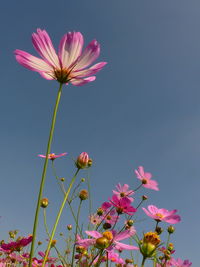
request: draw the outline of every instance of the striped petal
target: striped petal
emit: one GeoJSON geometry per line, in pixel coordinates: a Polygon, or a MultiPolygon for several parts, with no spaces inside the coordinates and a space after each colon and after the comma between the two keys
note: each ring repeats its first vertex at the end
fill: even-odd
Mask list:
{"type": "Polygon", "coordinates": [[[96,78],[95,76],[92,76],[90,77],[82,79],[80,78],[75,78],[69,81],[74,85],[77,86],[81,86],[90,82],[94,81],[96,78]]]}
{"type": "Polygon", "coordinates": [[[15,53],[16,59],[20,64],[29,69],[34,71],[41,72],[47,72],[51,73],[52,71],[52,67],[47,63],[43,60],[32,55],[24,51],[20,50],[15,50],[15,53]]]}
{"type": "Polygon", "coordinates": [[[32,36],[32,41],[34,46],[36,50],[41,56],[44,60],[48,62],[49,64],[55,68],[59,69],[60,67],[60,65],[59,60],[53,45],[51,40],[48,34],[45,30],[37,29],[37,33],[33,33],[32,36]]]}
{"type": "Polygon", "coordinates": [[[63,68],[67,68],[75,62],[80,55],[82,51],[83,44],[84,42],[82,34],[79,32],[74,32],[72,33],[70,32],[63,36],[63,37],[60,42],[58,55],[61,62],[63,68]]]}
{"type": "Polygon", "coordinates": [[[81,70],[85,68],[94,62],[98,57],[100,53],[100,44],[95,40],[93,40],[85,49],[79,58],[74,68],[74,70],[81,70]]]}
{"type": "Polygon", "coordinates": [[[76,78],[80,78],[96,74],[99,71],[108,63],[106,62],[102,62],[98,63],[87,69],[78,71],[72,71],[71,75],[76,78]]]}

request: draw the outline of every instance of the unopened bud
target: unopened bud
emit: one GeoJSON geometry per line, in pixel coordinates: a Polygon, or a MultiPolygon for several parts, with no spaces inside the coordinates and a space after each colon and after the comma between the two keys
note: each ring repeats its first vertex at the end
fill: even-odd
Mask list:
{"type": "Polygon", "coordinates": [[[72,230],[72,226],[73,225],[69,224],[68,223],[67,228],[69,231],[72,230]]]}
{"type": "Polygon", "coordinates": [[[148,196],[144,195],[142,196],[142,200],[147,200],[148,198],[148,196]]]}
{"type": "Polygon", "coordinates": [[[91,166],[90,163],[89,155],[85,152],[82,152],[78,157],[76,161],[76,164],[77,168],[82,169],[83,169],[87,168],[91,166]]]}
{"type": "Polygon", "coordinates": [[[109,229],[113,226],[109,223],[104,223],[103,226],[104,229],[107,230],[105,229],[109,229]]]}
{"type": "Polygon", "coordinates": [[[13,231],[9,231],[9,234],[10,238],[14,239],[15,237],[15,233],[13,231]]]}
{"type": "Polygon", "coordinates": [[[40,241],[38,241],[38,246],[42,245],[42,242],[40,241]]]}
{"type": "Polygon", "coordinates": [[[81,182],[85,182],[85,178],[81,178],[81,182]]]}
{"type": "Polygon", "coordinates": [[[104,249],[108,247],[110,243],[108,239],[105,237],[101,237],[97,239],[96,240],[95,246],[100,249],[104,249]]]}
{"type": "Polygon", "coordinates": [[[61,180],[59,181],[64,182],[65,180],[65,178],[63,177],[59,179],[61,180]]]}
{"type": "Polygon", "coordinates": [[[42,208],[46,208],[48,206],[49,202],[48,203],[48,198],[45,198],[41,199],[40,207],[41,205],[42,208]]]}
{"type": "Polygon", "coordinates": [[[125,259],[126,264],[130,264],[134,262],[133,261],[132,259],[125,259]]]}
{"type": "Polygon", "coordinates": [[[158,235],[160,235],[163,231],[163,229],[161,227],[157,226],[155,230],[158,235]]]}
{"type": "Polygon", "coordinates": [[[97,211],[97,215],[101,216],[102,214],[103,216],[103,212],[104,212],[102,208],[99,208],[97,211]]]}
{"type": "Polygon", "coordinates": [[[51,245],[51,247],[54,247],[56,245],[57,241],[58,240],[52,240],[51,245]]]}
{"type": "Polygon", "coordinates": [[[170,234],[174,233],[175,229],[175,226],[174,228],[171,224],[167,229],[168,233],[170,234]]]}
{"type": "Polygon", "coordinates": [[[88,199],[88,191],[84,189],[82,190],[81,190],[79,194],[79,198],[82,200],[84,200],[88,199]]]}
{"type": "Polygon", "coordinates": [[[125,223],[129,226],[132,226],[134,224],[134,220],[129,220],[125,223]]]}

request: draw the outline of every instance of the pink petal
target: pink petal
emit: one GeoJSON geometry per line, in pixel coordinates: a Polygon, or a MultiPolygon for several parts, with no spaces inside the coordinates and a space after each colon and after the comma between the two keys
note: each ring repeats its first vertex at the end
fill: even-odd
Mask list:
{"type": "Polygon", "coordinates": [[[36,50],[41,56],[44,59],[52,66],[58,69],[60,69],[60,65],[58,57],[55,51],[54,47],[50,38],[48,34],[45,30],[37,29],[37,33],[33,33],[32,36],[32,41],[34,46],[36,50]]]}
{"type": "Polygon", "coordinates": [[[143,166],[139,166],[138,168],[138,172],[139,172],[141,176],[144,176],[144,170],[143,166]]]}
{"type": "Polygon", "coordinates": [[[130,228],[132,229],[126,230],[118,234],[116,234],[115,238],[114,236],[114,241],[118,241],[129,238],[129,237],[133,236],[136,232],[135,228],[133,227],[130,228]]]}
{"type": "Polygon", "coordinates": [[[86,234],[92,237],[97,238],[102,237],[102,233],[101,235],[98,231],[85,231],[86,234]]]}
{"type": "Polygon", "coordinates": [[[94,81],[96,78],[95,76],[92,76],[87,78],[81,79],[82,78],[77,79],[77,78],[70,80],[71,83],[76,86],[81,86],[90,82],[94,81]]]}
{"type": "Polygon", "coordinates": [[[83,70],[79,71],[72,71],[71,74],[74,78],[79,78],[88,76],[93,75],[95,74],[103,68],[107,63],[108,62],[99,62],[101,63],[96,63],[98,64],[94,65],[88,69],[83,70]]]}
{"type": "Polygon", "coordinates": [[[129,245],[123,243],[117,242],[115,242],[115,249],[120,250],[138,250],[139,248],[135,246],[129,245]]]}
{"type": "Polygon", "coordinates": [[[70,32],[63,36],[63,37],[61,40],[59,47],[59,57],[62,64],[62,67],[67,68],[74,63],[81,54],[84,41],[83,38],[82,34],[79,32],[74,32],[72,33],[70,32]]]}
{"type": "Polygon", "coordinates": [[[46,158],[46,155],[39,154],[38,157],[46,158]]]}
{"type": "Polygon", "coordinates": [[[166,222],[167,222],[171,224],[175,224],[181,221],[181,217],[178,215],[174,215],[166,217],[162,220],[166,222]]]}
{"type": "Polygon", "coordinates": [[[19,63],[25,67],[31,70],[39,72],[49,72],[51,73],[53,71],[51,66],[43,60],[32,55],[24,51],[20,50],[15,50],[14,54],[15,52],[16,59],[18,62],[19,63]]]}
{"type": "Polygon", "coordinates": [[[75,67],[74,66],[74,70],[81,70],[85,68],[94,62],[98,57],[100,53],[100,44],[95,40],[93,40],[85,49],[79,58],[75,67]]]}
{"type": "Polygon", "coordinates": [[[145,172],[144,175],[144,177],[148,178],[146,179],[151,179],[152,175],[151,173],[147,172],[145,172]]]}
{"type": "Polygon", "coordinates": [[[149,205],[148,208],[149,212],[151,212],[153,214],[159,213],[159,209],[155,206],[153,205],[149,205]]]}

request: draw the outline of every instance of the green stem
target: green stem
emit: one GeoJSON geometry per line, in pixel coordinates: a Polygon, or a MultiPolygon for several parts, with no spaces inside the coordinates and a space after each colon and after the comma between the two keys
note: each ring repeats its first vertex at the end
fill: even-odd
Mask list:
{"type": "Polygon", "coordinates": [[[144,264],[146,260],[146,257],[143,257],[142,263],[141,267],[144,267],[144,264]]]}
{"type": "Polygon", "coordinates": [[[57,96],[53,114],[50,132],[49,135],[48,143],[47,147],[46,156],[44,164],[42,176],[40,186],[38,197],[37,205],[35,215],[33,230],[33,236],[30,253],[29,263],[29,267],[32,267],[32,259],[34,251],[34,247],[35,243],[37,229],[38,223],[40,206],[40,202],[42,197],[43,190],[45,182],[46,174],[48,163],[48,154],[50,153],[52,140],[53,136],[56,119],[57,112],[59,104],[62,91],[62,84],[60,84],[60,85],[57,96]]]}
{"type": "Polygon", "coordinates": [[[57,226],[61,215],[64,207],[67,200],[72,187],[75,181],[77,175],[80,169],[77,169],[76,173],[75,174],[72,179],[68,189],[66,193],[63,201],[60,207],[59,211],[57,215],[56,220],[53,227],[51,235],[49,241],[47,249],[45,255],[43,262],[42,267],[44,267],[47,260],[48,255],[50,250],[52,241],[54,237],[57,226]]]}
{"type": "Polygon", "coordinates": [[[78,224],[79,220],[80,212],[82,201],[83,200],[80,200],[80,204],[79,205],[76,219],[76,223],[75,236],[75,241],[73,247],[72,257],[72,261],[71,266],[73,266],[74,260],[75,248],[76,244],[76,240],[78,229],[78,224]]]}

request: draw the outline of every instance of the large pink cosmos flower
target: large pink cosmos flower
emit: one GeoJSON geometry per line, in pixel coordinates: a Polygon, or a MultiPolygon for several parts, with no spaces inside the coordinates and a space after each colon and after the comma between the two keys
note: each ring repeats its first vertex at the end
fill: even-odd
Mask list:
{"type": "Polygon", "coordinates": [[[120,198],[124,198],[124,197],[128,198],[132,203],[134,199],[131,197],[129,196],[134,194],[133,190],[127,190],[129,189],[129,185],[128,184],[124,184],[122,187],[120,183],[119,182],[116,186],[116,187],[118,191],[113,190],[113,193],[119,197],[120,198]]]}
{"type": "Polygon", "coordinates": [[[135,173],[138,179],[140,179],[142,181],[143,187],[151,189],[158,191],[159,191],[158,184],[155,180],[151,180],[152,174],[147,172],[144,172],[144,168],[141,166],[139,166],[137,171],[136,169],[135,172],[135,173]]]}
{"type": "Polygon", "coordinates": [[[110,201],[111,204],[115,207],[118,214],[122,214],[125,213],[129,215],[133,215],[133,213],[137,211],[132,205],[131,207],[131,203],[130,199],[126,198],[118,198],[118,196],[114,195],[113,195],[111,200],[110,201]]]}
{"type": "Polygon", "coordinates": [[[175,214],[177,211],[176,209],[171,211],[169,211],[165,209],[160,209],[153,205],[149,205],[148,208],[148,210],[144,208],[142,208],[147,215],[155,220],[159,222],[162,221],[172,224],[175,224],[181,221],[181,220],[180,216],[175,214]]]}
{"type": "Polygon", "coordinates": [[[85,231],[87,235],[93,237],[92,239],[82,239],[79,237],[78,236],[76,244],[86,247],[86,248],[90,246],[95,245],[97,240],[100,238],[109,236],[108,242],[109,240],[110,244],[106,248],[107,251],[112,251],[113,249],[118,250],[138,250],[138,247],[131,245],[125,244],[118,241],[120,241],[128,238],[134,235],[136,232],[134,227],[132,227],[127,230],[124,231],[117,234],[118,233],[114,230],[110,231],[105,231],[104,233],[100,233],[97,231],[85,231]]]}
{"type": "MultiPolygon", "coordinates": [[[[52,160],[56,160],[54,159],[67,155],[66,151],[65,153],[62,153],[57,155],[54,153],[48,154],[48,159],[52,160]]],[[[46,155],[40,154],[39,153],[38,157],[45,158],[46,158],[46,155]]]]}
{"type": "Polygon", "coordinates": [[[81,32],[69,32],[62,37],[57,54],[55,50],[51,40],[48,34],[45,30],[37,29],[37,33],[32,33],[32,39],[33,45],[36,50],[42,58],[36,57],[24,51],[20,50],[15,50],[16,59],[20,64],[29,69],[37,72],[44,78],[50,80],[56,80],[60,83],[68,84],[70,82],[74,85],[79,86],[95,80],[96,76],[90,76],[95,74],[102,69],[106,62],[101,62],[94,65],[88,68],[98,57],[100,53],[100,46],[98,42],[94,40],[87,46],[83,52],[82,51],[84,41],[81,32]]]}

